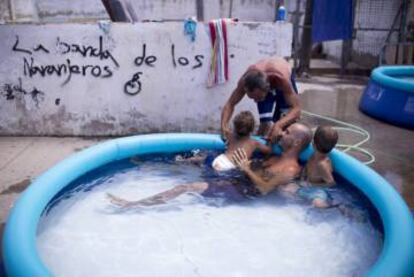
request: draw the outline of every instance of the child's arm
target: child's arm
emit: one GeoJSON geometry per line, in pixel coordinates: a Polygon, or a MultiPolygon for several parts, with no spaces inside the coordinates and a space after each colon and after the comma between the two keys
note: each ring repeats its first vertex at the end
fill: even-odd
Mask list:
{"type": "Polygon", "coordinates": [[[266,145],[261,143],[257,141],[255,141],[255,150],[258,150],[265,155],[268,155],[272,153],[272,147],[270,145],[266,145]]]}
{"type": "Polygon", "coordinates": [[[325,162],[321,164],[320,165],[320,171],[321,177],[323,180],[324,184],[328,185],[326,186],[331,186],[335,184],[335,180],[334,180],[332,172],[333,172],[332,166],[330,160],[329,162],[325,162]]]}

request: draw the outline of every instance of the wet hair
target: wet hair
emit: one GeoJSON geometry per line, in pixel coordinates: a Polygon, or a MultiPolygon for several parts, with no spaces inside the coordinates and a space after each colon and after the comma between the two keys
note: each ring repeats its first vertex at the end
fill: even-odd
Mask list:
{"type": "Polygon", "coordinates": [[[243,111],[238,114],[235,117],[233,122],[234,126],[234,130],[235,134],[239,137],[243,137],[248,136],[253,132],[255,126],[255,122],[253,114],[249,111],[243,111]]]}
{"type": "Polygon", "coordinates": [[[317,150],[325,154],[330,152],[335,146],[338,140],[338,134],[336,130],[329,126],[319,126],[316,131],[314,135],[314,145],[317,150]]]}
{"type": "Polygon", "coordinates": [[[259,89],[266,92],[267,93],[269,89],[269,84],[266,78],[265,74],[259,71],[251,71],[246,74],[244,78],[244,85],[247,90],[251,92],[255,90],[255,89],[259,89]]]}

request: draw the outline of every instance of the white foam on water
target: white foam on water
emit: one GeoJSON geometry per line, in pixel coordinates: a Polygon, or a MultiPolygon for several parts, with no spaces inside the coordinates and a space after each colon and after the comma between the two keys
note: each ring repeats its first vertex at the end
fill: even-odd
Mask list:
{"type": "Polygon", "coordinates": [[[252,200],[247,203],[219,206],[209,205],[199,197],[184,195],[166,205],[121,213],[110,205],[106,196],[107,192],[132,200],[140,199],[172,187],[180,183],[199,180],[200,170],[190,166],[179,166],[156,163],[146,163],[137,170],[124,171],[113,176],[110,180],[88,192],[80,192],[70,198],[60,201],[41,221],[38,232],[37,245],[41,258],[55,276],[158,276],[204,276],[208,277],[221,276],[231,277],[248,276],[362,276],[376,260],[382,247],[381,236],[369,223],[356,222],[334,211],[309,212],[309,207],[297,204],[274,204],[270,200],[252,200]],[[325,221],[315,218],[325,213],[332,213],[325,221]],[[169,177],[167,172],[175,172],[169,177]]]}

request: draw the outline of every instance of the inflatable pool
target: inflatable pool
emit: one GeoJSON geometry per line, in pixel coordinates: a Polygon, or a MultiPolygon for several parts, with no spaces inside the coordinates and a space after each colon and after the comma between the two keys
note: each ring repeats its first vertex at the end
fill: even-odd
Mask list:
{"type": "MultiPolygon", "coordinates": [[[[124,159],[132,156],[153,153],[167,153],[189,151],[196,148],[202,149],[223,150],[225,146],[218,135],[196,134],[158,134],[154,135],[145,135],[116,139],[97,145],[75,154],[55,166],[40,176],[31,184],[14,205],[7,222],[3,239],[3,254],[6,270],[9,276],[52,276],[48,269],[42,262],[36,248],[36,231],[39,220],[46,207],[56,194],[77,178],[94,169],[113,161],[124,159]]],[[[384,228],[384,243],[380,256],[366,276],[413,276],[414,272],[412,265],[414,258],[414,221],[410,211],[398,192],[380,176],[369,168],[351,157],[338,151],[333,151],[331,156],[336,172],[352,183],[367,196],[379,212],[384,228]]],[[[301,159],[306,160],[312,152],[311,146],[301,154],[301,159]]]]}
{"type": "Polygon", "coordinates": [[[410,128],[414,128],[414,66],[385,66],[383,67],[378,67],[372,72],[370,81],[361,98],[359,106],[360,110],[371,116],[390,123],[404,127],[410,128]]]}

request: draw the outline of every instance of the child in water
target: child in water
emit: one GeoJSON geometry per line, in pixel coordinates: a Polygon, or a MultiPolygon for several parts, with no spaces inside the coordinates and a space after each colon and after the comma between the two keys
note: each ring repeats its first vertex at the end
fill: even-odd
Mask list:
{"type": "Polygon", "coordinates": [[[254,130],[255,124],[253,114],[249,111],[242,111],[235,117],[233,122],[234,128],[232,135],[228,139],[227,150],[222,154],[215,158],[212,164],[213,168],[218,171],[223,171],[233,169],[237,168],[236,167],[231,160],[231,158],[235,151],[239,148],[244,149],[245,152],[248,159],[250,159],[255,151],[257,150],[266,155],[270,154],[272,151],[271,147],[263,144],[258,141],[251,138],[251,135],[254,130]]]}
{"type": "MultiPolygon", "coordinates": [[[[238,148],[242,148],[246,153],[248,159],[252,158],[253,153],[257,150],[266,156],[272,152],[272,147],[263,144],[256,140],[251,138],[251,135],[254,130],[255,122],[253,114],[249,111],[243,111],[236,115],[233,121],[233,132],[230,138],[228,138],[226,151],[214,159],[211,166],[217,171],[225,171],[235,169],[236,167],[231,160],[232,155],[238,148]]],[[[186,159],[181,156],[176,156],[176,161],[182,161],[196,163],[201,163],[205,160],[206,156],[197,154],[194,156],[186,159]]]]}
{"type": "MultiPolygon", "coordinates": [[[[198,193],[203,196],[210,197],[214,197],[225,194],[229,198],[245,198],[244,194],[256,194],[257,192],[253,187],[240,184],[235,184],[231,179],[226,179],[212,183],[202,182],[198,182],[187,184],[179,185],[169,190],[157,194],[147,198],[136,201],[129,201],[108,193],[107,196],[112,204],[122,208],[128,208],[140,206],[151,206],[165,203],[185,193],[198,193]]],[[[240,148],[246,152],[246,156],[250,159],[255,151],[258,150],[264,154],[269,154],[273,151],[271,147],[263,144],[256,140],[252,139],[250,135],[254,131],[255,123],[253,114],[248,111],[243,111],[236,115],[233,121],[234,129],[232,136],[228,139],[227,150],[222,154],[215,158],[212,164],[213,168],[218,171],[226,171],[237,168],[230,159],[235,151],[240,148]]],[[[176,161],[183,162],[200,163],[205,160],[205,156],[196,154],[195,156],[186,159],[181,156],[176,156],[176,161]]]]}
{"type": "Polygon", "coordinates": [[[333,169],[330,158],[327,156],[335,146],[338,140],[338,134],[331,126],[319,126],[316,131],[313,138],[314,152],[303,169],[301,176],[301,180],[297,183],[290,183],[284,190],[290,193],[296,194],[303,198],[311,201],[313,206],[319,208],[326,208],[330,207],[329,199],[330,200],[328,192],[324,188],[333,186],[335,183],[333,176],[333,169]]]}

